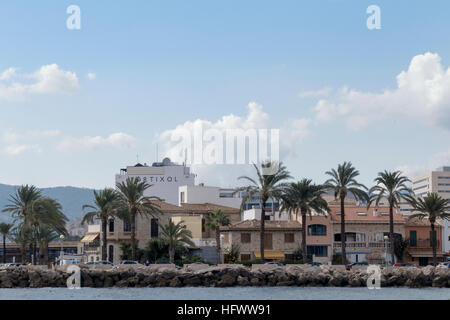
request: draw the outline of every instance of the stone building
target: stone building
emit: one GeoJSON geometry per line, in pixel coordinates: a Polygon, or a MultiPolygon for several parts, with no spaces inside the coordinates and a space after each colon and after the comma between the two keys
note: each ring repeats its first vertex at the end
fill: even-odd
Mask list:
{"type": "MultiPolygon", "coordinates": [[[[300,247],[301,241],[301,224],[296,221],[269,221],[265,221],[264,258],[268,261],[274,260],[293,259],[293,252],[300,247]]],[[[260,258],[260,231],[261,221],[256,220],[246,220],[235,223],[230,226],[222,228],[221,232],[223,236],[224,249],[230,248],[234,243],[239,246],[240,255],[239,260],[244,261],[260,258]]]]}
{"type": "MultiPolygon", "coordinates": [[[[153,201],[153,203],[159,207],[163,214],[154,217],[137,215],[136,220],[136,238],[139,248],[144,248],[150,239],[154,239],[160,237],[160,225],[166,225],[171,218],[174,223],[182,221],[192,233],[193,237],[192,240],[196,246],[190,249],[197,253],[204,258],[209,258],[212,262],[216,262],[217,258],[215,247],[216,245],[215,234],[205,226],[206,217],[209,213],[221,209],[229,218],[232,223],[236,222],[240,220],[240,210],[238,209],[209,203],[195,204],[189,204],[183,203],[179,206],[161,201],[153,201]]],[[[120,219],[109,219],[107,229],[107,251],[108,260],[116,264],[120,262],[120,256],[122,253],[120,249],[120,243],[125,242],[131,243],[131,229],[129,224],[120,219]]]]}

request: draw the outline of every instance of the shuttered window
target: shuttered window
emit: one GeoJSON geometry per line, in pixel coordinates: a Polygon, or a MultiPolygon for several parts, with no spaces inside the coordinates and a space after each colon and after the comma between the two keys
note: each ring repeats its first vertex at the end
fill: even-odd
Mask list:
{"type": "Polygon", "coordinates": [[[416,247],[417,245],[417,231],[414,230],[410,230],[410,246],[412,247],[416,247]]]}

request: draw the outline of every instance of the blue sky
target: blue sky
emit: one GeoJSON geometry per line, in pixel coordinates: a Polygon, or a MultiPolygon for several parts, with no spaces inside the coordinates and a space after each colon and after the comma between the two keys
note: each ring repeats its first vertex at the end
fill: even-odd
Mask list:
{"type": "MultiPolygon", "coordinates": [[[[41,186],[70,185],[92,187],[112,185],[119,169],[136,161],[136,153],[142,162],[154,162],[157,141],[163,154],[164,144],[157,136],[189,121],[201,120],[215,123],[224,116],[234,114],[244,123],[249,111],[247,105],[254,101],[269,118],[268,125],[284,130],[291,137],[282,158],[296,178],[309,177],[321,183],[325,171],[345,160],[351,160],[361,172],[361,180],[369,185],[379,170],[401,168],[412,175],[450,161],[449,129],[450,99],[443,91],[450,89],[445,72],[450,64],[450,43],[448,39],[450,4],[446,1],[433,1],[433,7],[422,1],[258,1],[54,1],[17,1],[0,4],[0,73],[13,67],[17,76],[0,81],[0,106],[3,115],[0,119],[1,183],[19,184],[32,183],[41,186]],[[418,72],[408,76],[408,88],[396,94],[380,97],[385,90],[396,91],[398,74],[409,69],[415,56],[413,67],[422,66],[418,72]],[[66,8],[73,3],[81,8],[81,30],[68,30],[66,8]],[[368,30],[366,8],[374,3],[381,8],[381,30],[368,30]],[[288,124],[288,119],[304,119],[308,123],[300,137],[289,134],[296,127],[288,124]],[[432,96],[422,102],[431,104],[428,110],[421,109],[420,98],[408,102],[408,97],[426,95],[424,89],[432,96]],[[317,106],[321,98],[331,119],[318,116],[317,106]],[[339,93],[345,86],[363,96],[355,100],[347,93],[339,93]],[[26,87],[48,77],[52,78],[40,87],[26,87]],[[444,73],[429,71],[438,64],[442,66],[444,73]],[[21,85],[21,92],[10,91],[15,82],[21,85]],[[365,124],[355,128],[345,122],[365,124]],[[426,80],[434,79],[432,90],[426,80]],[[319,96],[316,92],[324,90],[329,93],[319,96]]],[[[199,182],[232,186],[236,176],[249,170],[241,166],[220,170],[199,168],[199,182]]]]}

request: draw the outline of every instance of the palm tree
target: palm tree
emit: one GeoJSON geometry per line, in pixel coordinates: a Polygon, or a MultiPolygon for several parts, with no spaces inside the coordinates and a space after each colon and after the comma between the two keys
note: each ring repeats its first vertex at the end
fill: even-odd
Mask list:
{"type": "Polygon", "coordinates": [[[7,239],[10,235],[12,231],[12,229],[14,225],[3,222],[1,223],[0,224],[0,234],[2,234],[3,246],[3,263],[6,263],[6,237],[7,239]]]}
{"type": "Polygon", "coordinates": [[[119,203],[120,207],[118,213],[121,216],[130,221],[131,230],[132,260],[136,260],[136,249],[137,245],[135,237],[136,237],[136,214],[154,216],[162,213],[158,205],[152,202],[152,200],[157,200],[161,201],[161,199],[155,196],[144,196],[144,192],[152,186],[143,181],[138,177],[134,177],[132,178],[127,178],[125,182],[117,183],[116,186],[118,190],[119,203]]]}
{"type": "Polygon", "coordinates": [[[280,199],[282,194],[283,184],[286,180],[292,178],[282,163],[266,161],[261,164],[261,170],[254,163],[253,165],[256,171],[257,176],[256,180],[247,176],[242,176],[238,177],[238,180],[243,179],[252,183],[248,186],[237,188],[235,192],[244,192],[242,200],[241,208],[244,208],[245,203],[253,197],[253,196],[258,195],[260,200],[261,210],[260,242],[260,251],[261,259],[264,263],[264,245],[265,223],[265,205],[269,198],[276,199],[280,199]],[[279,170],[270,174],[268,174],[266,169],[275,167],[279,170]]]}
{"type": "Polygon", "coordinates": [[[40,264],[44,264],[48,265],[49,263],[49,243],[59,238],[60,235],[51,228],[48,226],[44,225],[40,225],[37,230],[37,241],[39,244],[39,258],[40,256],[39,262],[40,264]]]}
{"type": "Polygon", "coordinates": [[[313,211],[317,213],[322,214],[329,212],[328,204],[326,200],[321,197],[325,192],[323,186],[313,184],[311,180],[305,178],[298,182],[294,182],[287,185],[284,189],[282,197],[282,203],[280,211],[286,211],[290,213],[294,213],[297,215],[299,210],[302,218],[302,254],[304,264],[307,260],[306,229],[306,217],[308,214],[311,218],[313,211]]]}
{"type": "Polygon", "coordinates": [[[92,210],[83,215],[82,224],[86,223],[93,223],[95,218],[101,220],[102,236],[102,260],[105,261],[107,260],[107,228],[108,218],[116,216],[116,211],[118,203],[118,194],[114,189],[110,188],[106,188],[98,192],[94,190],[94,200],[95,206],[89,205],[83,205],[82,210],[85,211],[85,209],[90,209],[92,210]]]}
{"type": "Polygon", "coordinates": [[[406,184],[411,181],[399,171],[390,172],[385,170],[384,172],[379,172],[377,177],[374,180],[377,184],[371,188],[369,192],[371,194],[370,199],[367,205],[368,209],[374,201],[376,207],[383,198],[387,198],[389,205],[389,235],[391,259],[392,263],[394,263],[395,252],[394,243],[394,226],[393,209],[399,207],[399,203],[405,194],[411,194],[412,191],[406,184]]]}
{"type": "Polygon", "coordinates": [[[15,243],[20,245],[21,259],[21,263],[26,263],[26,249],[33,240],[31,237],[32,232],[31,234],[30,228],[28,225],[24,225],[22,224],[15,228],[14,228],[12,233],[11,238],[15,243]]]}
{"type": "Polygon", "coordinates": [[[221,255],[220,234],[220,227],[230,225],[230,221],[229,217],[225,215],[221,209],[218,210],[214,212],[212,212],[206,216],[206,225],[210,230],[215,231],[216,243],[219,264],[221,261],[221,255]]]}
{"type": "Polygon", "coordinates": [[[359,175],[359,171],[354,168],[350,162],[344,162],[343,164],[339,164],[337,170],[333,169],[325,174],[331,176],[324,184],[324,187],[329,190],[333,190],[334,192],[335,199],[340,199],[341,217],[341,237],[342,259],[343,263],[346,264],[347,258],[346,259],[345,236],[345,199],[349,193],[354,196],[356,200],[365,202],[369,201],[368,193],[364,190],[369,190],[365,186],[357,182],[355,178],[359,175]]]}
{"type": "Polygon", "coordinates": [[[60,234],[67,235],[67,231],[65,226],[68,219],[63,213],[61,204],[54,199],[46,197],[41,197],[33,201],[30,212],[28,212],[27,219],[24,223],[30,226],[30,230],[32,239],[31,248],[33,264],[36,264],[36,251],[38,240],[38,231],[39,227],[44,225],[60,234]]]}
{"type": "MultiPolygon", "coordinates": [[[[41,197],[41,193],[35,186],[31,185],[23,185],[16,189],[16,194],[10,195],[9,204],[5,206],[2,212],[9,212],[14,219],[14,223],[20,221],[27,223],[27,218],[32,208],[33,202],[41,197]]],[[[25,252],[26,248],[21,247],[22,262],[24,263],[26,254],[25,252]]],[[[31,253],[32,247],[32,243],[29,243],[31,253]]],[[[20,231],[23,232],[25,228],[20,228],[20,231]]],[[[23,240],[26,236],[22,235],[23,240]]]]}
{"type": "Polygon", "coordinates": [[[415,211],[419,213],[412,214],[409,219],[417,218],[419,219],[428,218],[431,226],[431,241],[433,253],[433,263],[436,267],[437,263],[436,250],[436,245],[435,224],[437,219],[450,220],[450,200],[442,198],[438,194],[433,192],[434,193],[428,193],[425,197],[421,198],[415,198],[411,196],[405,198],[411,206],[414,212],[415,211]]]}
{"type": "Polygon", "coordinates": [[[169,252],[170,262],[174,264],[175,252],[175,248],[179,245],[186,244],[192,246],[196,246],[192,241],[192,232],[187,229],[186,225],[184,225],[184,221],[181,221],[176,224],[174,224],[172,220],[169,220],[168,224],[164,226],[161,225],[161,229],[162,237],[165,240],[169,247],[169,252]]]}

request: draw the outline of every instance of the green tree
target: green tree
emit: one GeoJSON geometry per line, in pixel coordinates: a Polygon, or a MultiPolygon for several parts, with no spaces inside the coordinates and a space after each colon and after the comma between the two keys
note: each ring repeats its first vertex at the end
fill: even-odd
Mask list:
{"type": "Polygon", "coordinates": [[[413,219],[415,218],[422,219],[426,218],[429,220],[431,227],[431,240],[433,255],[433,263],[436,267],[437,263],[436,248],[436,237],[435,224],[437,219],[448,220],[450,221],[450,200],[443,198],[436,193],[432,192],[434,193],[429,193],[424,197],[415,198],[411,196],[406,197],[407,202],[412,206],[413,212],[418,212],[409,216],[409,219],[413,219]]]}
{"type": "Polygon", "coordinates": [[[335,199],[340,199],[341,217],[341,239],[342,261],[345,265],[347,262],[346,252],[345,219],[345,199],[349,193],[354,196],[356,200],[362,201],[366,204],[369,200],[369,197],[366,191],[369,190],[365,186],[357,182],[356,177],[359,176],[359,171],[354,168],[350,162],[344,162],[343,164],[339,164],[337,170],[333,169],[325,173],[331,177],[323,184],[326,189],[334,191],[334,195],[335,199]]]}
{"type": "Polygon", "coordinates": [[[218,261],[220,264],[221,260],[221,254],[220,233],[220,229],[221,227],[230,225],[230,220],[228,216],[224,214],[222,210],[221,209],[217,210],[217,211],[209,213],[206,217],[206,227],[215,232],[216,244],[217,253],[218,257],[218,261]]]}
{"type": "Polygon", "coordinates": [[[187,229],[186,225],[184,225],[184,221],[181,221],[176,224],[171,220],[169,220],[168,224],[164,226],[161,225],[161,230],[162,238],[168,244],[169,248],[169,257],[171,263],[175,263],[175,248],[179,245],[187,244],[185,245],[196,246],[192,241],[192,232],[187,229]]]}
{"type": "Polygon", "coordinates": [[[39,264],[44,264],[48,265],[49,263],[49,243],[58,239],[60,235],[56,232],[50,227],[45,225],[40,225],[37,230],[37,240],[39,244],[39,264]]]}
{"type": "Polygon", "coordinates": [[[250,181],[250,185],[243,187],[237,188],[235,192],[243,192],[242,202],[241,207],[244,208],[246,202],[251,199],[256,195],[259,197],[261,208],[261,214],[260,221],[261,219],[260,232],[260,247],[261,261],[264,261],[264,246],[265,224],[265,207],[269,198],[276,199],[280,199],[282,194],[283,184],[286,180],[292,178],[282,163],[280,163],[267,161],[262,163],[260,168],[254,164],[255,172],[256,170],[257,180],[247,176],[242,176],[237,179],[250,181]],[[273,172],[274,167],[278,169],[273,172]]]}
{"type": "Polygon", "coordinates": [[[389,235],[391,259],[393,264],[395,261],[395,250],[394,227],[394,216],[393,212],[394,208],[398,208],[402,198],[406,194],[411,194],[412,190],[406,184],[411,181],[399,171],[390,172],[385,170],[384,172],[379,172],[377,177],[375,179],[376,185],[371,188],[369,192],[370,194],[370,199],[367,205],[368,209],[374,202],[376,207],[383,198],[387,198],[389,205],[389,235]]]}
{"type": "Polygon", "coordinates": [[[136,215],[139,214],[143,216],[154,216],[162,213],[158,205],[151,200],[157,200],[161,201],[161,199],[155,196],[144,196],[144,192],[152,186],[143,181],[138,177],[134,177],[132,178],[127,178],[125,182],[118,183],[117,186],[119,197],[119,209],[118,214],[123,217],[124,220],[129,220],[131,228],[131,248],[132,252],[131,259],[136,260],[136,250],[137,246],[136,239],[136,215]]]}
{"type": "Polygon", "coordinates": [[[320,214],[325,214],[330,211],[327,202],[322,196],[325,194],[324,186],[312,184],[312,180],[305,178],[298,182],[294,182],[287,185],[283,188],[282,201],[280,211],[286,211],[292,214],[297,214],[300,212],[302,220],[302,251],[303,261],[307,262],[306,223],[307,214],[311,217],[313,212],[320,214]]]}
{"type": "Polygon", "coordinates": [[[13,224],[10,224],[3,222],[1,223],[0,224],[0,234],[2,235],[3,245],[3,263],[6,263],[6,239],[10,237],[12,232],[13,224]]]}
{"type": "Polygon", "coordinates": [[[82,220],[82,224],[86,223],[93,223],[95,219],[99,219],[101,223],[102,232],[102,247],[101,251],[102,255],[102,260],[105,261],[107,260],[107,224],[109,218],[117,216],[118,199],[119,199],[117,192],[111,188],[106,188],[98,192],[94,190],[94,200],[95,206],[89,205],[83,205],[82,209],[84,213],[86,209],[92,210],[86,213],[85,213],[82,220]]]}

